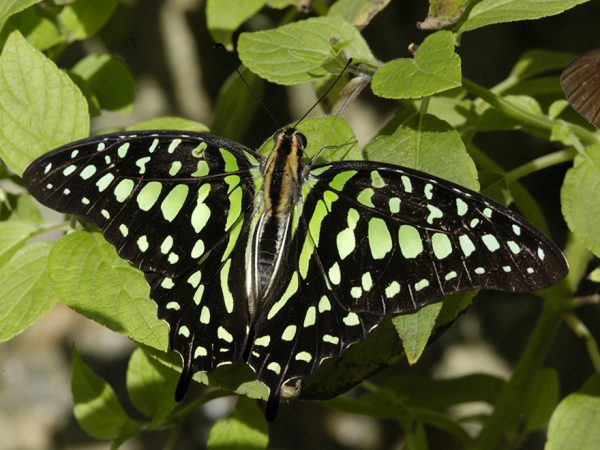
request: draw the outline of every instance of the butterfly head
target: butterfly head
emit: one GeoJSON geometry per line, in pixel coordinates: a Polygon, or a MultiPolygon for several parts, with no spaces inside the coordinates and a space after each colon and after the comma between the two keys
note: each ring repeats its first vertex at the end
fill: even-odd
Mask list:
{"type": "Polygon", "coordinates": [[[307,145],[307,140],[306,136],[298,131],[294,128],[282,128],[275,132],[273,136],[274,143],[276,148],[288,148],[292,150],[296,153],[301,157],[305,148],[307,145]]]}

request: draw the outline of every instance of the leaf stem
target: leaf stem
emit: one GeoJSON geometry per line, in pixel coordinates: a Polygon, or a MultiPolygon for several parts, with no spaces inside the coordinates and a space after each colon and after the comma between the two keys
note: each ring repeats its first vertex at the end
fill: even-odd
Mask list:
{"type": "Polygon", "coordinates": [[[204,393],[172,415],[172,421],[179,422],[184,420],[185,418],[208,402],[214,399],[232,395],[231,392],[219,389],[215,389],[204,393]]]}
{"type": "Polygon", "coordinates": [[[511,170],[505,174],[506,181],[510,183],[515,181],[537,171],[556,165],[571,161],[577,155],[577,151],[573,148],[567,148],[545,155],[541,156],[511,170]]]}
{"type": "Polygon", "coordinates": [[[577,336],[583,340],[587,348],[588,354],[596,372],[600,373],[600,353],[597,342],[584,323],[573,313],[569,312],[570,313],[565,313],[563,317],[565,322],[577,336]]]}
{"type": "MultiPolygon", "coordinates": [[[[553,131],[554,121],[543,115],[534,115],[507,101],[502,97],[463,76],[462,81],[463,87],[472,94],[477,96],[484,100],[501,113],[514,119],[525,125],[544,131],[550,135],[553,131]]],[[[570,131],[574,134],[584,143],[588,145],[598,143],[599,139],[597,133],[592,132],[578,125],[571,123],[566,123],[570,131]]]]}

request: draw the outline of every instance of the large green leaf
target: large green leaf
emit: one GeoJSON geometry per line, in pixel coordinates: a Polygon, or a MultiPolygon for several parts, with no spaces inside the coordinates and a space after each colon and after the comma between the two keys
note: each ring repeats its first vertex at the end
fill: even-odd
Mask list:
{"type": "Polygon", "coordinates": [[[17,335],[36,322],[52,308],[57,299],[49,284],[47,274],[47,263],[48,255],[52,247],[52,243],[40,242],[25,247],[17,251],[10,260],[0,267],[0,342],[8,340],[17,335]]]}
{"type": "Polygon", "coordinates": [[[526,20],[537,19],[554,15],[561,13],[580,4],[588,2],[589,0],[482,0],[477,2],[470,12],[467,19],[462,25],[460,31],[463,32],[494,24],[526,20]]]}
{"type": "Polygon", "coordinates": [[[14,220],[15,221],[0,222],[0,266],[4,265],[12,256],[15,252],[25,245],[28,239],[34,235],[37,229],[36,225],[27,222],[14,220]]]}
{"type": "Polygon", "coordinates": [[[466,150],[464,145],[458,133],[445,122],[429,114],[421,115],[417,114],[405,121],[392,135],[379,135],[364,148],[368,159],[373,160],[387,162],[423,171],[457,183],[474,190],[479,190],[476,167],[466,150]]]}
{"type": "Polygon", "coordinates": [[[117,255],[114,247],[107,243],[100,234],[81,231],[68,235],[57,241],[50,255],[48,265],[49,276],[53,287],[65,304],[89,318],[133,339],[138,342],[164,351],[167,347],[168,328],[166,323],[157,318],[155,303],[149,300],[149,288],[141,272],[135,269],[117,255]]]}
{"type": "Polygon", "coordinates": [[[386,64],[377,71],[373,77],[372,89],[375,94],[381,97],[399,99],[425,97],[457,87],[461,85],[461,64],[460,57],[454,52],[455,42],[453,35],[447,31],[440,31],[426,38],[416,51],[413,58],[403,58],[394,60],[386,64]]]}
{"type": "Polygon", "coordinates": [[[89,131],[89,118],[87,105],[81,93],[65,73],[59,70],[55,64],[31,46],[19,32],[13,32],[9,37],[0,56],[0,158],[15,172],[20,174],[33,159],[49,150],[67,142],[87,136],[89,131]]]}
{"type": "Polygon", "coordinates": [[[400,315],[392,319],[392,321],[401,340],[409,364],[415,364],[424,350],[434,328],[437,317],[442,307],[442,302],[438,302],[427,305],[420,309],[417,313],[400,315]]]}
{"type": "Polygon", "coordinates": [[[569,169],[565,177],[561,192],[561,205],[563,214],[570,229],[581,242],[597,256],[600,256],[600,211],[600,203],[598,199],[600,195],[600,144],[588,147],[586,153],[578,155],[575,159],[573,167],[569,169]]]}
{"type": "Polygon", "coordinates": [[[247,33],[242,33],[238,41],[238,50],[240,58],[246,67],[263,78],[278,84],[291,85],[311,81],[328,75],[330,73],[321,66],[337,55],[336,45],[341,45],[350,57],[358,61],[372,62],[374,58],[367,44],[359,32],[346,21],[338,17],[319,17],[296,22],[270,30],[247,33]]]}
{"type": "Polygon", "coordinates": [[[63,41],[63,37],[55,23],[42,13],[41,9],[32,7],[24,10],[10,17],[0,35],[0,46],[4,43],[9,34],[15,30],[19,30],[31,45],[41,51],[46,50],[54,46],[63,41]]]}

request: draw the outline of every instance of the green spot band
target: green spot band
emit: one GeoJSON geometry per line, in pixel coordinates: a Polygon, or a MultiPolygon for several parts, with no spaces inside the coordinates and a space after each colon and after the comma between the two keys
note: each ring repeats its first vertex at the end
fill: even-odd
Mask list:
{"type": "Polygon", "coordinates": [[[193,227],[195,232],[198,233],[204,228],[210,217],[211,211],[209,207],[203,202],[207,198],[209,191],[210,193],[211,186],[209,183],[205,183],[199,188],[196,205],[191,215],[191,223],[193,227]]]}
{"type": "Polygon", "coordinates": [[[237,172],[239,169],[236,157],[229,151],[223,148],[219,149],[225,164],[224,171],[228,173],[237,172]]]}
{"type": "Polygon", "coordinates": [[[366,206],[370,207],[374,207],[374,205],[372,201],[372,198],[374,194],[374,190],[371,188],[366,188],[360,192],[357,198],[358,202],[366,206]]]}
{"type": "Polygon", "coordinates": [[[132,191],[135,185],[132,179],[122,179],[117,185],[114,190],[115,197],[118,202],[122,203],[128,198],[132,191]]]}
{"type": "Polygon", "coordinates": [[[290,281],[286,289],[279,300],[273,304],[267,315],[267,319],[270,320],[274,317],[293,295],[297,292],[298,288],[298,272],[294,272],[290,281]]]}
{"type": "Polygon", "coordinates": [[[345,184],[358,172],[355,170],[350,170],[339,173],[333,178],[329,184],[330,187],[339,191],[343,191],[345,184]]]}
{"type": "Polygon", "coordinates": [[[155,204],[159,197],[162,190],[162,184],[156,181],[152,181],[143,186],[143,187],[139,192],[136,198],[137,203],[140,209],[144,211],[149,211],[155,204]]]}
{"type": "Polygon", "coordinates": [[[398,236],[401,252],[405,259],[414,258],[420,254],[423,250],[423,244],[418,229],[410,225],[403,225],[399,227],[399,232],[398,236]]]}
{"type": "Polygon", "coordinates": [[[369,245],[373,259],[383,259],[392,250],[393,244],[391,236],[386,222],[382,219],[377,217],[374,217],[369,220],[368,227],[368,239],[369,245]]]}
{"type": "Polygon", "coordinates": [[[170,191],[161,203],[161,209],[164,219],[171,223],[181,210],[186,200],[189,190],[188,184],[178,184],[170,191]]]}
{"type": "Polygon", "coordinates": [[[222,291],[223,299],[224,304],[227,312],[230,314],[233,312],[234,306],[234,301],[233,296],[229,288],[229,272],[231,264],[231,259],[228,259],[221,270],[220,275],[220,282],[222,291]]]}
{"type": "Polygon", "coordinates": [[[442,233],[434,233],[431,239],[433,251],[436,258],[440,260],[445,258],[452,253],[452,247],[450,238],[446,234],[442,233]]]}

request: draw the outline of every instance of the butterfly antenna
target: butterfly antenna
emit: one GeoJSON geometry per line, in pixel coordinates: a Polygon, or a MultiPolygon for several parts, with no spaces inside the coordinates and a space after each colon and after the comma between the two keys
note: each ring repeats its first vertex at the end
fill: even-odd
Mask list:
{"type": "Polygon", "coordinates": [[[309,110],[296,122],[292,128],[296,129],[303,120],[307,117],[309,113],[313,111],[315,107],[321,103],[323,99],[327,96],[343,75],[351,64],[352,62],[352,58],[349,58],[345,65],[343,69],[340,73],[326,90],[317,100],[309,110]]]}
{"type": "MultiPolygon", "coordinates": [[[[267,113],[278,129],[281,128],[281,124],[278,121],[274,115],[270,110],[265,104],[260,97],[247,81],[242,74],[238,67],[235,67],[234,69],[243,83],[254,98],[261,106],[267,113]]],[[[215,43],[214,46],[215,49],[219,49],[227,52],[226,47],[221,43],[215,43]]]]}

